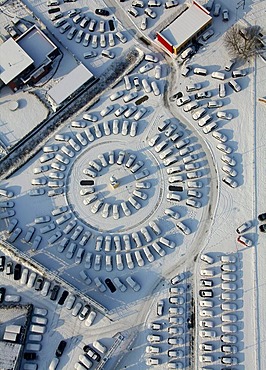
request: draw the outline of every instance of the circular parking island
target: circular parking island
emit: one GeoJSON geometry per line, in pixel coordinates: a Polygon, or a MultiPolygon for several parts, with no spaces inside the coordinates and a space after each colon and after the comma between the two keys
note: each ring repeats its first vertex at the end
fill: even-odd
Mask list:
{"type": "Polygon", "coordinates": [[[148,150],[144,150],[140,152],[134,152],[128,149],[125,143],[115,140],[92,145],[82,152],[73,162],[67,178],[67,200],[70,207],[77,217],[88,226],[96,231],[109,233],[126,232],[137,228],[138,229],[150,219],[157,209],[162,199],[163,185],[163,174],[153,154],[148,150]]]}

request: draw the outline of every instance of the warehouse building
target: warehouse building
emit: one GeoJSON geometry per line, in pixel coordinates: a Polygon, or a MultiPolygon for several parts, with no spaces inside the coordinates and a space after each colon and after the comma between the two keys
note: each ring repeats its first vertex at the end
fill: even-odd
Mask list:
{"type": "Polygon", "coordinates": [[[200,34],[210,26],[212,22],[212,18],[207,10],[202,6],[195,1],[184,10],[171,24],[161,31],[157,33],[156,37],[158,42],[162,45],[171,53],[176,55],[195,39],[199,37],[200,34]]]}
{"type": "Polygon", "coordinates": [[[48,100],[52,106],[53,110],[55,111],[61,106],[66,103],[79,93],[83,89],[91,85],[95,80],[94,75],[82,64],[80,64],[75,68],[48,91],[47,96],[48,100]]]}

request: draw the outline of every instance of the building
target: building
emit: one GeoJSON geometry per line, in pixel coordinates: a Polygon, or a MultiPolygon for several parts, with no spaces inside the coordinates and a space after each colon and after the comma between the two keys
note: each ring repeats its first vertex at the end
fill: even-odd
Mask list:
{"type": "Polygon", "coordinates": [[[184,10],[171,24],[161,31],[157,33],[156,37],[158,42],[164,46],[169,52],[173,54],[177,54],[200,35],[205,29],[209,27],[212,22],[212,18],[207,10],[202,6],[195,1],[184,10]]]}
{"type": "Polygon", "coordinates": [[[48,91],[47,96],[48,100],[51,104],[54,111],[55,111],[61,106],[75,96],[81,89],[90,85],[95,81],[95,77],[93,75],[83,64],[80,64],[75,68],[48,91]]]}
{"type": "Polygon", "coordinates": [[[20,361],[22,354],[22,345],[17,343],[13,343],[8,341],[2,341],[1,339],[0,344],[0,366],[1,370],[10,370],[10,369],[14,370],[18,370],[20,366],[20,361]]]}
{"type": "Polygon", "coordinates": [[[4,85],[8,85],[11,89],[15,91],[25,84],[34,84],[47,73],[49,72],[52,67],[52,60],[60,53],[57,47],[39,28],[34,25],[15,40],[10,38],[0,46],[0,79],[4,85]]]}

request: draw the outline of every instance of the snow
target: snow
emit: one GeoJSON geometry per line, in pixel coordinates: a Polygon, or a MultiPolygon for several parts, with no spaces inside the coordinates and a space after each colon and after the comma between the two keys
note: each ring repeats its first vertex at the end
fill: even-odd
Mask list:
{"type": "MultiPolygon", "coordinates": [[[[211,72],[223,69],[228,57],[222,41],[225,30],[239,18],[244,15],[247,23],[265,25],[263,2],[251,1],[245,5],[245,14],[240,7],[235,11],[236,2],[222,2],[222,6],[229,6],[230,24],[223,23],[221,18],[215,19],[213,26],[215,33],[189,62],[193,67],[202,66],[208,69],[207,77],[190,74],[187,78],[180,76],[174,59],[172,72],[160,56],[160,62],[163,66],[163,76],[158,83],[161,95],[156,98],[153,93],[145,94],[142,89],[140,96],[148,95],[149,99],[143,104],[147,109],[147,113],[138,123],[138,134],[134,137],[120,134],[104,135],[87,144],[75,154],[64,172],[64,195],[48,197],[47,192],[42,196],[30,197],[27,192],[32,189],[31,180],[37,177],[48,178],[51,171],[35,176],[32,169],[40,165],[41,151],[10,177],[4,180],[1,187],[14,191],[15,212],[23,233],[14,243],[16,248],[52,271],[51,275],[65,280],[83,294],[88,295],[108,308],[108,315],[97,314],[96,320],[89,330],[78,318],[74,318],[68,310],[41,296],[39,292],[21,285],[10,277],[1,272],[1,284],[6,286],[9,294],[19,293],[22,297],[22,303],[32,302],[35,306],[48,308],[48,324],[42,343],[41,355],[45,353],[43,367],[47,368],[61,339],[66,339],[68,343],[66,353],[60,360],[61,368],[67,369],[77,361],[84,345],[92,343],[96,339],[102,341],[110,349],[115,342],[114,334],[121,333],[124,339],[107,362],[106,368],[119,369],[125,368],[146,369],[145,358],[146,336],[152,333],[147,324],[154,321],[163,323],[163,328],[158,334],[164,339],[159,345],[163,352],[158,356],[163,364],[157,368],[165,370],[167,361],[169,316],[168,311],[169,285],[168,280],[180,272],[185,272],[187,279],[179,284],[187,289],[184,297],[187,301],[183,317],[185,321],[191,314],[191,306],[199,307],[199,291],[200,269],[214,269],[214,321],[217,338],[209,341],[215,344],[213,369],[220,368],[221,311],[220,307],[221,283],[220,256],[224,254],[237,255],[237,290],[238,344],[239,351],[236,356],[240,362],[240,368],[265,368],[265,351],[263,345],[265,334],[266,310],[264,235],[258,231],[257,215],[265,211],[264,189],[265,175],[263,168],[265,141],[264,129],[265,107],[257,99],[265,95],[265,62],[259,57],[235,68],[247,70],[247,76],[238,79],[242,89],[238,94],[227,85],[227,93],[222,110],[232,113],[234,118],[230,121],[218,121],[219,130],[227,135],[229,140],[226,144],[232,148],[238,174],[236,179],[240,186],[233,190],[222,182],[221,154],[216,147],[218,141],[209,134],[205,135],[191,115],[169,101],[168,97],[179,91],[185,92],[186,84],[201,82],[204,90],[212,91],[212,100],[218,97],[218,81],[211,78],[211,72]],[[84,206],[80,192],[81,187],[79,181],[84,178],[82,171],[90,161],[114,149],[116,160],[120,150],[136,154],[139,159],[144,161],[151,174],[144,180],[151,182],[152,188],[143,190],[148,196],[147,200],[137,200],[143,205],[139,211],[130,206],[133,215],[127,217],[120,212],[120,217],[117,221],[111,217],[103,218],[100,211],[95,214],[91,212],[92,205],[84,206]],[[166,199],[168,180],[166,169],[156,152],[148,144],[149,139],[157,133],[158,124],[169,117],[191,141],[190,145],[198,155],[203,175],[199,180],[204,182],[202,202],[204,206],[199,209],[188,208],[183,200],[176,204],[170,204],[166,199]],[[85,247],[86,252],[102,255],[102,265],[99,272],[93,266],[87,271],[91,279],[98,277],[102,279],[118,277],[127,285],[127,292],[100,293],[93,282],[89,285],[84,284],[78,276],[85,264],[76,265],[74,259],[66,260],[66,250],[61,254],[56,250],[60,241],[51,246],[46,241],[55,231],[42,235],[40,229],[44,225],[34,225],[34,219],[38,216],[51,215],[52,209],[67,204],[72,212],[72,219],[77,218],[79,224],[92,231],[91,239],[85,247]],[[161,238],[153,233],[147,223],[155,219],[162,230],[162,234],[177,244],[173,250],[161,245],[167,254],[162,258],[151,248],[155,261],[150,263],[143,254],[145,265],[139,268],[133,256],[134,268],[130,270],[126,265],[124,243],[122,253],[124,260],[124,268],[121,272],[116,268],[114,243],[110,252],[94,250],[97,235],[123,235],[138,232],[144,245],[148,245],[139,230],[146,225],[152,236],[152,242],[161,238]],[[164,215],[164,209],[170,206],[181,214],[181,220],[192,229],[192,235],[185,236],[177,231],[174,221],[164,215]],[[254,225],[245,235],[253,241],[254,247],[248,248],[236,242],[236,227],[248,220],[252,220],[254,225]],[[31,243],[27,244],[22,241],[30,225],[36,228],[35,235],[41,235],[43,239],[37,251],[31,251],[31,243]],[[204,251],[216,259],[212,266],[197,260],[197,256],[204,251]],[[132,276],[141,286],[140,292],[134,292],[126,283],[127,276],[132,276]],[[113,257],[113,271],[106,271],[104,258],[107,253],[113,257]],[[157,302],[162,299],[165,305],[163,316],[158,317],[156,313],[157,302]],[[171,87],[164,98],[162,93],[166,86],[171,87]]],[[[113,204],[127,199],[134,189],[135,180],[131,172],[122,165],[113,164],[103,168],[95,179],[95,187],[102,198],[113,204]],[[108,186],[110,175],[116,175],[121,185],[115,190],[108,186]]],[[[200,368],[198,346],[202,341],[199,335],[199,323],[202,319],[196,310],[193,356],[191,352],[192,333],[183,324],[185,345],[179,347],[185,350],[185,358],[180,360],[189,368],[200,368]]],[[[119,90],[125,90],[124,83],[120,82],[112,91],[106,91],[95,105],[88,112],[97,116],[103,134],[102,122],[115,120],[113,112],[100,120],[99,112],[110,103],[109,96],[119,90]]],[[[77,141],[76,134],[84,129],[72,128],[69,119],[59,133],[67,133],[77,141]]],[[[68,72],[69,63],[61,63],[57,73],[59,78],[68,72]]],[[[92,70],[102,71],[104,67],[100,58],[92,62],[92,70]]],[[[1,238],[7,238],[5,230],[10,221],[1,219],[1,238]]],[[[154,68],[143,76],[150,82],[154,80],[154,68]]],[[[121,98],[113,103],[116,109],[125,104],[121,98]]],[[[51,138],[47,144],[64,145],[51,138]]],[[[130,79],[136,76],[143,78],[137,71],[132,71],[130,79]]],[[[74,118],[81,121],[83,112],[79,112],[74,118]]],[[[135,41],[131,40],[126,46],[119,44],[122,49],[128,47],[135,41]]],[[[38,5],[43,11],[47,9],[44,3],[38,5]]],[[[93,123],[86,122],[93,132],[93,123]]],[[[7,113],[12,117],[18,111],[7,113]]],[[[225,83],[230,79],[227,71],[225,83]]],[[[63,230],[65,224],[56,227],[63,230]]],[[[54,85],[53,80],[45,87],[54,85]]],[[[36,111],[30,103],[31,112],[36,111]]],[[[213,115],[218,110],[209,110],[213,115]]],[[[61,6],[73,7],[68,3],[61,6]]]]}

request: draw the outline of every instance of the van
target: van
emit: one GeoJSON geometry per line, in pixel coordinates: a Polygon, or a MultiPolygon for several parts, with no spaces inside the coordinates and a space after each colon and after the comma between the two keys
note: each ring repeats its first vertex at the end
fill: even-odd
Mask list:
{"type": "Polygon", "coordinates": [[[221,72],[213,72],[211,75],[211,77],[215,79],[224,80],[225,78],[225,73],[221,72]]]}
{"type": "Polygon", "coordinates": [[[196,67],[196,69],[195,67],[193,71],[194,73],[195,74],[205,76],[207,75],[207,69],[203,68],[196,67]]]}

